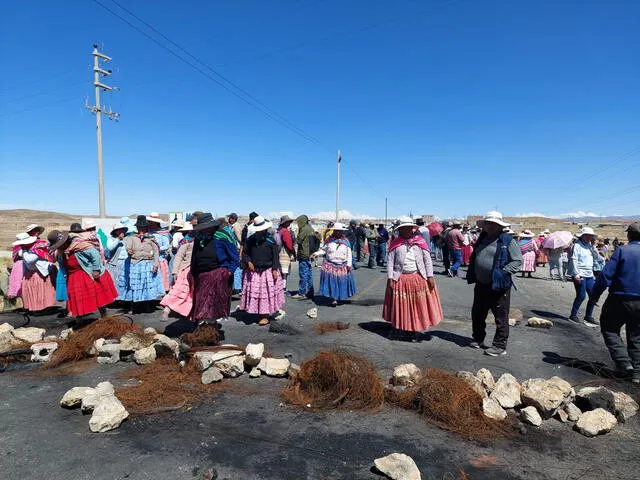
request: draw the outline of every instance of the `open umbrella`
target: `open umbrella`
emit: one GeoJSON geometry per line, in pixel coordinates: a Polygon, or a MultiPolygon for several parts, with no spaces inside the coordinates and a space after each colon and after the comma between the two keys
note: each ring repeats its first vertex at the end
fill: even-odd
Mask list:
{"type": "Polygon", "coordinates": [[[565,248],[571,245],[573,240],[573,233],[566,231],[557,231],[550,234],[544,241],[542,245],[545,248],[550,249],[565,248]]]}
{"type": "Polygon", "coordinates": [[[433,222],[427,226],[429,232],[432,237],[440,234],[443,230],[442,225],[438,222],[433,222]]]}

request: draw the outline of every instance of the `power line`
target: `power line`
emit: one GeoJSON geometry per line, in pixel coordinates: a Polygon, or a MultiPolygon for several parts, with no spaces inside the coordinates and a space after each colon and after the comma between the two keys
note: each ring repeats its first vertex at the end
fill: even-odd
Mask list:
{"type": "Polygon", "coordinates": [[[39,110],[52,107],[57,105],[61,103],[65,103],[74,100],[78,101],[78,96],[74,94],[74,96],[58,100],[47,104],[43,106],[39,106],[29,107],[21,110],[10,112],[4,113],[0,113],[0,118],[4,118],[36,110],[39,110]]]}
{"type": "Polygon", "coordinates": [[[602,168],[598,168],[596,172],[582,179],[582,181],[575,187],[577,188],[585,185],[587,181],[594,178],[599,175],[604,171],[614,167],[622,162],[628,158],[633,156],[639,152],[640,152],[640,147],[636,147],[631,150],[613,160],[609,165],[602,168]]]}
{"type": "MultiPolygon", "coordinates": [[[[42,91],[30,94],[7,101],[2,101],[2,105],[7,105],[31,98],[56,92],[62,90],[63,87],[42,91]]],[[[67,84],[67,87],[76,85],[80,84],[84,84],[86,83],[85,79],[80,81],[74,82],[67,84]]]]}

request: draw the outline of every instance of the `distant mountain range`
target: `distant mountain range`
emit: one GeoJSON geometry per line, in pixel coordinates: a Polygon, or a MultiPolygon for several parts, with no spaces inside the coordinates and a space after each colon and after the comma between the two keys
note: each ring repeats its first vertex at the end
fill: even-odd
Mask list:
{"type": "Polygon", "coordinates": [[[640,221],[640,215],[632,215],[630,216],[592,216],[572,217],[568,217],[563,219],[576,222],[582,222],[605,221],[640,221]]]}

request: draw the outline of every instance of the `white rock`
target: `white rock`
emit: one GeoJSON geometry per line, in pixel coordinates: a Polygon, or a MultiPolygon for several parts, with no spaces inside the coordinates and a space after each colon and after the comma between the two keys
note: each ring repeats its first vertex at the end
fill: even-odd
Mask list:
{"type": "Polygon", "coordinates": [[[224,359],[219,360],[213,363],[213,367],[216,367],[225,377],[234,378],[239,376],[243,374],[245,370],[244,359],[244,355],[234,356],[224,359]]]}
{"type": "Polygon", "coordinates": [[[562,423],[566,423],[569,421],[567,412],[563,409],[558,409],[554,415],[552,416],[556,419],[562,423]]]}
{"type": "Polygon", "coordinates": [[[615,416],[602,408],[598,408],[594,410],[585,412],[581,415],[574,428],[580,433],[586,436],[591,437],[607,433],[618,423],[615,416]]]}
{"type": "Polygon", "coordinates": [[[34,343],[41,342],[44,338],[46,331],[45,329],[34,327],[23,327],[12,330],[12,334],[17,340],[28,343],[34,343]]]}
{"type": "Polygon", "coordinates": [[[500,404],[496,401],[490,398],[483,398],[482,403],[483,412],[486,417],[498,420],[506,419],[507,413],[500,404]]]}
{"type": "Polygon", "coordinates": [[[49,335],[44,337],[43,342],[47,343],[56,342],[58,339],[58,337],[54,335],[49,335]]]}
{"type": "Polygon", "coordinates": [[[89,350],[89,354],[92,355],[97,355],[98,351],[98,349],[102,347],[105,343],[107,341],[103,338],[99,338],[94,341],[92,346],[89,350]]]}
{"type": "Polygon", "coordinates": [[[223,359],[232,357],[237,356],[242,356],[244,352],[237,350],[220,350],[216,352],[204,351],[195,353],[194,357],[198,363],[199,370],[205,370],[211,366],[215,362],[223,359]]]}
{"type": "Polygon", "coordinates": [[[91,431],[95,433],[99,433],[109,431],[119,427],[122,422],[130,415],[125,408],[115,395],[109,395],[101,398],[93,411],[89,424],[91,431]]]}
{"type": "Polygon", "coordinates": [[[148,339],[144,338],[141,334],[134,332],[126,332],[120,339],[120,349],[124,351],[135,351],[152,346],[153,340],[148,339]]]}
{"type": "Polygon", "coordinates": [[[275,377],[283,377],[287,376],[288,370],[291,362],[287,359],[283,359],[265,358],[263,357],[257,367],[259,369],[268,376],[275,377]]]}
{"type": "Polygon", "coordinates": [[[293,378],[297,376],[300,371],[300,366],[294,363],[291,363],[288,369],[287,373],[288,377],[293,378]]]}
{"type": "Polygon", "coordinates": [[[488,393],[491,393],[495,385],[495,381],[493,376],[489,370],[485,368],[480,368],[476,374],[476,376],[481,382],[483,386],[488,393]]]}
{"type": "Polygon", "coordinates": [[[257,378],[261,376],[261,372],[257,367],[253,367],[249,373],[249,377],[252,378],[257,378]]]}
{"type": "Polygon", "coordinates": [[[509,318],[508,322],[509,324],[509,326],[513,327],[517,325],[518,324],[518,320],[514,318],[509,318]]]}
{"type": "Polygon", "coordinates": [[[68,328],[61,331],[60,336],[61,339],[66,340],[73,331],[73,328],[68,328]]]}
{"type": "Polygon", "coordinates": [[[582,412],[573,402],[570,403],[563,408],[567,414],[568,421],[575,422],[579,419],[582,414],[582,412]]]}
{"type": "Polygon", "coordinates": [[[101,364],[112,364],[117,363],[120,359],[120,344],[108,344],[104,343],[101,347],[97,349],[98,355],[97,362],[101,364]]]}
{"type": "Polygon", "coordinates": [[[156,335],[158,332],[152,327],[146,327],[143,331],[144,334],[152,335],[156,335]]]}
{"type": "Polygon", "coordinates": [[[636,415],[639,409],[638,403],[633,400],[630,396],[622,392],[613,392],[615,402],[615,406],[616,416],[620,421],[624,423],[630,418],[636,415]]]}
{"type": "Polygon", "coordinates": [[[488,395],[480,380],[472,373],[467,371],[457,371],[456,376],[466,381],[478,395],[482,398],[487,398],[488,395]]]}
{"type": "Polygon", "coordinates": [[[58,343],[54,342],[50,342],[46,343],[40,343],[32,344],[31,349],[33,353],[31,356],[31,362],[47,362],[50,360],[51,356],[58,348],[58,343]]]}
{"type": "Polygon", "coordinates": [[[61,407],[68,408],[73,408],[80,407],[82,402],[83,397],[95,392],[95,389],[88,387],[73,387],[65,393],[60,401],[61,407]]]}
{"type": "Polygon", "coordinates": [[[489,397],[495,400],[504,408],[513,408],[521,405],[521,386],[511,374],[505,373],[497,381],[489,397]]]}
{"type": "Polygon", "coordinates": [[[536,408],[532,406],[528,406],[520,411],[520,417],[523,422],[536,426],[540,426],[543,420],[536,408]]]}
{"type": "Polygon", "coordinates": [[[318,316],[318,309],[314,307],[314,308],[309,309],[306,313],[307,316],[311,319],[316,319],[318,316]]]}
{"type": "Polygon", "coordinates": [[[180,352],[180,347],[178,342],[162,334],[156,334],[154,337],[154,345],[158,356],[172,354],[178,359],[180,352]]]}
{"type": "Polygon", "coordinates": [[[156,348],[152,345],[138,350],[134,352],[134,361],[139,365],[144,365],[153,363],[156,359],[156,348]]]}
{"type": "Polygon", "coordinates": [[[527,326],[537,328],[543,328],[548,329],[552,327],[553,326],[553,322],[549,320],[544,319],[537,317],[530,317],[527,322],[527,326]]]}
{"type": "Polygon", "coordinates": [[[3,332],[5,333],[0,333],[0,353],[3,353],[8,351],[12,349],[15,340],[13,336],[10,332],[3,332]]]}
{"type": "Polygon", "coordinates": [[[402,364],[395,367],[392,375],[391,382],[393,385],[402,386],[410,386],[415,384],[422,377],[421,370],[415,364],[409,363],[411,364],[402,364]]]}
{"type": "Polygon", "coordinates": [[[421,480],[421,474],[416,464],[412,458],[407,455],[400,453],[393,453],[388,456],[376,459],[374,462],[376,468],[392,480],[421,480]]]}
{"type": "Polygon", "coordinates": [[[201,380],[203,384],[210,384],[216,382],[220,382],[224,377],[220,370],[216,367],[212,367],[202,372],[201,380]]]}
{"type": "Polygon", "coordinates": [[[264,343],[252,344],[251,343],[246,345],[245,352],[245,363],[250,366],[255,366],[259,364],[261,359],[264,352],[264,343]]]}
{"type": "Polygon", "coordinates": [[[551,418],[560,407],[569,403],[572,399],[573,390],[570,384],[557,376],[547,380],[538,378],[525,381],[522,385],[521,397],[522,401],[525,405],[535,407],[545,419],[551,418]]]}
{"type": "Polygon", "coordinates": [[[15,329],[14,328],[14,327],[8,323],[2,323],[4,324],[0,324],[0,334],[10,332],[15,329]]]}
{"type": "Polygon", "coordinates": [[[88,413],[93,411],[96,406],[103,397],[108,397],[114,395],[115,390],[113,386],[110,382],[101,382],[93,389],[88,389],[85,394],[82,398],[81,405],[81,409],[83,413],[88,413]]]}

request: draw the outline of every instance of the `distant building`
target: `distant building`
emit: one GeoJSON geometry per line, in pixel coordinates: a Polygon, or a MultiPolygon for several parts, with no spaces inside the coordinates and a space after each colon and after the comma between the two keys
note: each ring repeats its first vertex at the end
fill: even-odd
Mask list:
{"type": "Polygon", "coordinates": [[[436,221],[436,219],[435,215],[427,214],[423,214],[422,217],[423,220],[427,225],[436,221]]]}

